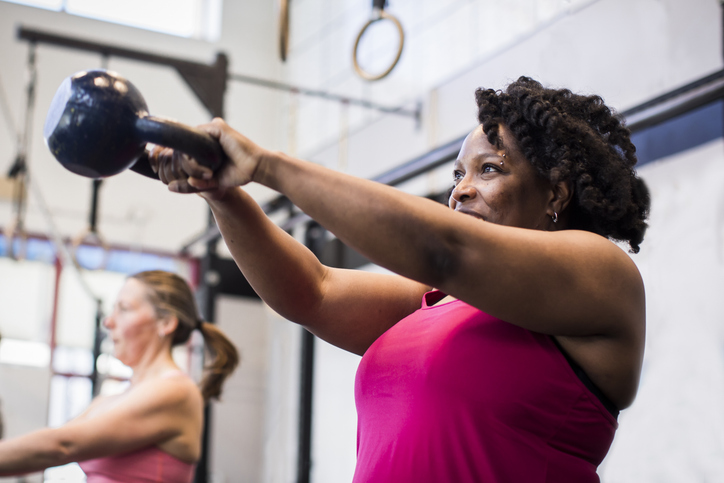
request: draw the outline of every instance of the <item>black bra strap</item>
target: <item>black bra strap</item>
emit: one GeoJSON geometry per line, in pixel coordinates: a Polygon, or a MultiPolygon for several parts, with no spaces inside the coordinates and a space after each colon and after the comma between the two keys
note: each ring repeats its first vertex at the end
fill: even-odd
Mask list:
{"type": "Polygon", "coordinates": [[[563,348],[554,336],[549,336],[561,353],[562,353],[577,376],[584,384],[600,401],[609,412],[617,419],[619,414],[619,411],[615,404],[602,392],[588,376],[585,372],[569,355],[563,348]]]}

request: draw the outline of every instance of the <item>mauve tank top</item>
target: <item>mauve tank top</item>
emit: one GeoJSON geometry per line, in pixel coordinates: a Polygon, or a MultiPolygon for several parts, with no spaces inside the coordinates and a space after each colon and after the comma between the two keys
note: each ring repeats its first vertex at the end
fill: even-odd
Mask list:
{"type": "Polygon", "coordinates": [[[398,483],[484,482],[489,483],[587,483],[600,481],[595,470],[608,451],[617,427],[616,420],[576,375],[564,356],[549,336],[529,331],[490,316],[459,300],[434,306],[445,294],[429,291],[423,299],[422,308],[399,322],[376,340],[362,358],[356,375],[355,394],[358,416],[357,463],[353,483],[391,482],[398,483]]]}
{"type": "Polygon", "coordinates": [[[194,477],[195,465],[178,459],[155,446],[151,446],[134,452],[89,460],[79,463],[87,478],[87,483],[127,483],[131,482],[146,483],[190,483],[194,477]]]}

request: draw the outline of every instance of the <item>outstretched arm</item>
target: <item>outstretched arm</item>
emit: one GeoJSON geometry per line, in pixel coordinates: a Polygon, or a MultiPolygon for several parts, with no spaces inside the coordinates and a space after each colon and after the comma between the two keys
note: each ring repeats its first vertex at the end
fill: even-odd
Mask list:
{"type": "Polygon", "coordinates": [[[531,330],[559,336],[610,336],[633,330],[640,332],[644,319],[643,286],[635,265],[623,251],[604,238],[588,232],[569,230],[550,232],[495,225],[452,210],[437,203],[404,193],[393,188],[331,170],[278,153],[264,150],[218,119],[202,128],[218,139],[232,161],[215,176],[192,160],[180,157],[160,169],[171,190],[185,192],[220,189],[255,181],[285,194],[297,206],[349,245],[377,264],[425,286],[434,286],[499,318],[531,330]]]}
{"type": "Polygon", "coordinates": [[[98,414],[86,414],[58,428],[46,428],[12,439],[0,441],[0,475],[20,474],[44,470],[49,467],[105,456],[124,453],[152,445],[163,443],[181,434],[184,424],[195,417],[201,425],[202,403],[200,394],[191,380],[169,378],[144,387],[140,386],[130,393],[118,404],[98,414]]]}

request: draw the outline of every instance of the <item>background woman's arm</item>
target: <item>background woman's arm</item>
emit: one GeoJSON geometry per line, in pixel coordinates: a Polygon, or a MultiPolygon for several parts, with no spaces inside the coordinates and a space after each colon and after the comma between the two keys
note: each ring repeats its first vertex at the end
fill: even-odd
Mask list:
{"type": "Polygon", "coordinates": [[[0,441],[0,475],[10,475],[41,471],[49,467],[105,456],[124,453],[166,441],[180,434],[186,424],[196,416],[200,424],[203,407],[200,393],[191,380],[178,378],[158,381],[136,388],[114,406],[104,411],[74,420],[61,427],[43,429],[16,438],[0,441]]]}

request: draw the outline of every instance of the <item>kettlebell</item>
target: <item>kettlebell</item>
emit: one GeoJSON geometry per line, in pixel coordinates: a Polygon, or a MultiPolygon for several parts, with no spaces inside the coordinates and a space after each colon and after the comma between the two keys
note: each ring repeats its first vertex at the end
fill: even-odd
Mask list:
{"type": "Polygon", "coordinates": [[[194,158],[200,163],[216,171],[226,158],[219,142],[203,131],[177,122],[149,115],[147,105],[140,92],[132,83],[115,72],[104,70],[91,70],[79,72],[65,79],[58,89],[51,103],[44,126],[43,132],[46,143],[54,157],[66,168],[76,174],[91,178],[103,178],[115,175],[129,168],[146,176],[158,179],[148,163],[146,144],[152,143],[180,151],[194,158]]]}

